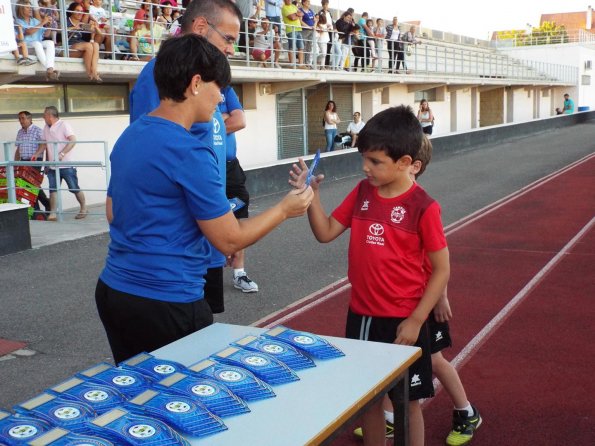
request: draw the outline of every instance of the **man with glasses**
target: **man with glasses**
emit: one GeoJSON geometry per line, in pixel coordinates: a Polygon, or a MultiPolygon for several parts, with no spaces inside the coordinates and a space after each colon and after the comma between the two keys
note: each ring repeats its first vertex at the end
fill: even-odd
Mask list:
{"type": "MultiPolygon", "coordinates": [[[[194,33],[205,38],[227,56],[233,55],[235,51],[234,45],[238,38],[242,16],[235,3],[229,0],[191,0],[182,19],[182,34],[194,33]]],[[[154,110],[160,103],[159,97],[153,74],[156,59],[152,59],[143,68],[130,95],[130,122],[132,123],[141,116],[154,110]]],[[[220,111],[216,110],[212,123],[194,124],[190,131],[197,138],[212,146],[217,154],[219,171],[224,189],[226,181],[226,129],[224,120],[220,111]]],[[[211,264],[205,276],[204,296],[214,312],[223,312],[223,268],[227,261],[226,257],[214,248],[212,248],[211,264]]]]}

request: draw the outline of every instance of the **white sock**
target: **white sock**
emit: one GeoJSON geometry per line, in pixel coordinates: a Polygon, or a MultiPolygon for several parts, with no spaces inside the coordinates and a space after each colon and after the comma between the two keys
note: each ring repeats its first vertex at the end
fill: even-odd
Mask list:
{"type": "Polygon", "coordinates": [[[468,405],[462,408],[456,408],[455,406],[455,410],[463,411],[467,411],[469,417],[474,415],[474,411],[470,403],[468,403],[468,405]]]}
{"type": "Polygon", "coordinates": [[[233,270],[234,276],[234,278],[236,278],[243,275],[246,275],[244,268],[238,268],[233,270]]]}
{"type": "Polygon", "coordinates": [[[385,411],[384,410],[385,420],[392,424],[394,424],[394,414],[393,412],[385,411]]]}

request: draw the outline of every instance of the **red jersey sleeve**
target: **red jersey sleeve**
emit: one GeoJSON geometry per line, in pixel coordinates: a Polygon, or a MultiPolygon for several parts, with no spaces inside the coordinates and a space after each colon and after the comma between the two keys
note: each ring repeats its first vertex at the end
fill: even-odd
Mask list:
{"type": "Polygon", "coordinates": [[[445,238],[441,217],[441,209],[438,202],[434,201],[423,214],[420,220],[420,233],[424,250],[427,252],[433,252],[441,250],[447,246],[446,237],[445,238]]]}

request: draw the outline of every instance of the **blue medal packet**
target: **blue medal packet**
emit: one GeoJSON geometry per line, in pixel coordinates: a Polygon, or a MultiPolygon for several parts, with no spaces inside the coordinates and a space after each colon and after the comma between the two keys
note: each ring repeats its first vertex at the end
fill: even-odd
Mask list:
{"type": "Polygon", "coordinates": [[[293,330],[283,326],[279,325],[264,333],[263,336],[267,338],[286,342],[309,355],[318,359],[330,359],[345,356],[342,351],[320,336],[306,332],[293,330]]]}
{"type": "Polygon", "coordinates": [[[144,352],[137,355],[127,360],[120,363],[119,367],[123,369],[132,370],[141,373],[155,381],[159,381],[175,373],[180,373],[189,374],[188,369],[180,363],[173,361],[160,359],[148,353],[144,352]]]}
{"type": "Polygon", "coordinates": [[[236,197],[235,197],[228,200],[230,204],[231,211],[234,212],[244,207],[245,206],[245,202],[244,202],[240,199],[236,197]]]}
{"type": "Polygon", "coordinates": [[[45,433],[52,429],[51,425],[39,418],[23,415],[16,415],[0,410],[0,444],[10,446],[23,445],[45,433]]]}
{"type": "Polygon", "coordinates": [[[159,419],[175,429],[179,432],[192,436],[201,437],[228,429],[221,419],[208,411],[206,407],[200,403],[188,397],[175,394],[169,394],[155,390],[147,390],[126,403],[124,407],[132,412],[159,419]]]}
{"type": "Polygon", "coordinates": [[[39,418],[56,427],[60,427],[78,433],[89,433],[86,422],[94,419],[97,415],[90,405],[45,392],[29,400],[14,406],[14,411],[18,414],[31,417],[39,418]]]}
{"type": "Polygon", "coordinates": [[[291,345],[284,342],[263,337],[258,337],[250,335],[232,343],[231,345],[241,347],[250,350],[262,352],[271,355],[287,365],[290,368],[294,370],[300,370],[315,367],[315,363],[308,357],[291,345]]]}
{"type": "Polygon", "coordinates": [[[97,414],[101,414],[112,409],[126,401],[127,399],[124,395],[116,389],[112,387],[81,379],[77,377],[73,377],[47,390],[48,393],[83,402],[92,407],[97,414]]]}
{"type": "Polygon", "coordinates": [[[270,386],[258,378],[251,372],[243,368],[220,363],[207,359],[190,366],[189,369],[193,374],[209,379],[213,379],[223,384],[227,387],[234,393],[246,401],[251,401],[260,400],[277,396],[270,386]]]}
{"type": "Polygon", "coordinates": [[[202,378],[195,375],[188,375],[180,373],[174,373],[174,374],[160,381],[154,385],[155,389],[171,394],[172,392],[192,398],[193,401],[197,401],[201,403],[211,412],[219,417],[223,418],[249,412],[250,410],[245,402],[224,385],[211,379],[202,378]]]}
{"type": "Polygon", "coordinates": [[[107,363],[102,363],[78,373],[75,376],[85,380],[109,386],[119,391],[128,399],[137,395],[151,386],[153,380],[138,372],[133,370],[117,368],[107,363]]]}
{"type": "Polygon", "coordinates": [[[320,149],[318,149],[308,169],[308,173],[305,184],[310,185],[312,180],[315,176],[315,172],[320,160],[320,149]]]}
{"type": "Polygon", "coordinates": [[[73,433],[61,428],[55,428],[40,436],[28,444],[32,446],[114,446],[114,443],[105,439],[97,437],[78,434],[73,433]]]}
{"type": "Polygon", "coordinates": [[[226,364],[248,369],[258,377],[270,385],[282,384],[299,380],[297,374],[286,365],[270,355],[260,352],[245,349],[238,347],[229,347],[221,351],[211,355],[211,359],[220,363],[226,364]]]}
{"type": "Polygon", "coordinates": [[[138,446],[144,445],[159,446],[190,446],[190,444],[174,430],[161,421],[144,416],[131,413],[121,408],[116,408],[98,417],[89,423],[94,433],[98,436],[111,439],[115,444],[120,445],[124,444],[138,446]]]}

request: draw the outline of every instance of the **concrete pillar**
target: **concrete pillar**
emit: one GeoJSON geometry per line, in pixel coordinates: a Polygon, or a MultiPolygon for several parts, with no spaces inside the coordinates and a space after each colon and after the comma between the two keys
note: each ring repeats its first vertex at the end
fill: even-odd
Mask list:
{"type": "Polygon", "coordinates": [[[478,89],[477,87],[473,87],[470,89],[471,93],[471,108],[470,112],[471,124],[471,128],[473,129],[478,127],[478,89]]]}
{"type": "Polygon", "coordinates": [[[506,122],[509,123],[514,122],[514,90],[510,87],[506,87],[505,89],[506,103],[506,122]]]}
{"type": "Polygon", "coordinates": [[[452,132],[456,132],[457,130],[457,118],[458,120],[457,111],[457,91],[454,91],[450,92],[450,131],[452,132]]]}

